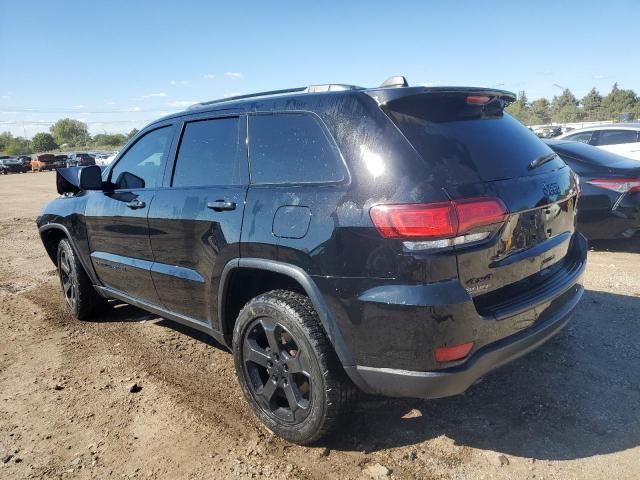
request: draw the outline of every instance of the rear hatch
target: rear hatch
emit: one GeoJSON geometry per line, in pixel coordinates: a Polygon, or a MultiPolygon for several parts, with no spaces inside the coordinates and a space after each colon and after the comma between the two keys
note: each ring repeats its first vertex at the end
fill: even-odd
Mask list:
{"type": "MultiPolygon", "coordinates": [[[[563,268],[574,232],[577,191],[576,177],[560,158],[528,129],[503,111],[506,97],[492,91],[455,89],[451,91],[429,91],[400,97],[385,103],[381,106],[425,161],[430,177],[440,183],[452,201],[496,196],[506,207],[507,218],[494,228],[489,238],[481,242],[455,246],[460,280],[471,296],[478,297],[509,288],[510,295],[515,295],[514,286],[530,288],[531,284],[522,280],[535,278],[541,280],[550,272],[563,268]]],[[[491,314],[491,303],[478,298],[477,305],[482,313],[491,314]]]]}

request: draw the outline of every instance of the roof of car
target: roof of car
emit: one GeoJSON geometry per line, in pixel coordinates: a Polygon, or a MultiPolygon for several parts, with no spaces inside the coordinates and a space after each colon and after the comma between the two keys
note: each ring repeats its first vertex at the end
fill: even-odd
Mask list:
{"type": "Polygon", "coordinates": [[[616,123],[585,127],[577,129],[572,130],[564,135],[566,136],[578,133],[592,131],[596,130],[613,129],[619,129],[640,130],[640,122],[631,122],[627,123],[616,123]]]}
{"type": "Polygon", "coordinates": [[[423,86],[409,87],[405,77],[389,77],[380,87],[367,88],[354,85],[342,84],[330,84],[314,85],[242,95],[198,103],[190,106],[187,110],[175,113],[156,120],[152,124],[188,114],[218,110],[240,109],[260,100],[298,98],[302,96],[331,95],[342,95],[365,94],[373,98],[377,103],[382,104],[404,97],[424,93],[459,93],[482,94],[500,97],[509,102],[515,101],[517,95],[508,91],[490,88],[479,87],[445,86],[431,87],[423,86]]]}

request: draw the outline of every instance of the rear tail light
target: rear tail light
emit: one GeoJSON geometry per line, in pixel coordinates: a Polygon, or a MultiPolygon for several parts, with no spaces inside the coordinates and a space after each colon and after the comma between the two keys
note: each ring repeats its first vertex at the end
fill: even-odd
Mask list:
{"type": "Polygon", "coordinates": [[[448,347],[444,347],[436,348],[434,352],[434,357],[437,362],[449,362],[462,359],[466,357],[470,352],[474,346],[474,342],[466,343],[448,347]]]}
{"type": "Polygon", "coordinates": [[[444,203],[421,204],[410,204],[378,205],[371,208],[370,214],[374,224],[381,234],[387,238],[437,238],[455,236],[458,230],[458,220],[453,202],[442,202],[444,203]]]}
{"type": "Polygon", "coordinates": [[[640,179],[622,178],[605,178],[603,179],[593,179],[586,182],[587,183],[597,187],[618,192],[619,193],[629,193],[640,192],[640,179]]]}
{"type": "Polygon", "coordinates": [[[484,197],[427,204],[403,204],[377,205],[371,208],[370,215],[374,224],[382,236],[386,238],[398,238],[410,240],[422,240],[415,242],[403,242],[408,249],[415,250],[430,248],[440,248],[483,240],[487,238],[494,229],[489,228],[476,231],[479,227],[492,226],[503,223],[507,216],[507,209],[499,199],[491,197],[484,197]]]}

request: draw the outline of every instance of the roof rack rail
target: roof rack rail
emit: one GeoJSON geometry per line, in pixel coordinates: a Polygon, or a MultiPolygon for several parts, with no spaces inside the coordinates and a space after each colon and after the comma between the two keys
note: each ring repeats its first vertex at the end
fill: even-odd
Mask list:
{"type": "Polygon", "coordinates": [[[336,91],[355,90],[363,88],[354,85],[336,84],[323,84],[321,85],[313,85],[306,87],[299,87],[286,89],[267,91],[241,95],[203,102],[194,104],[188,107],[189,110],[205,106],[223,103],[238,100],[262,97],[280,95],[292,93],[314,93],[336,91]]]}
{"type": "Polygon", "coordinates": [[[189,109],[197,108],[203,106],[227,102],[237,100],[249,98],[266,96],[283,94],[290,93],[296,93],[305,91],[308,87],[298,87],[294,88],[268,91],[234,96],[220,99],[203,102],[194,104],[189,107],[189,109]]]}

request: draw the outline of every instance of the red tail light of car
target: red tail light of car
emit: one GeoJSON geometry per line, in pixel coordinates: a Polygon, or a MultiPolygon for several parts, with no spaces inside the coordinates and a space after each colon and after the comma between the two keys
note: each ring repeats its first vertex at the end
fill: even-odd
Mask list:
{"type": "Polygon", "coordinates": [[[499,199],[491,197],[483,197],[445,202],[422,204],[399,204],[377,205],[371,208],[370,215],[374,224],[382,236],[386,238],[422,239],[432,240],[457,237],[479,227],[497,224],[504,222],[507,216],[507,209],[499,199]]]}
{"type": "Polygon", "coordinates": [[[593,179],[586,182],[587,183],[597,187],[622,193],[631,193],[640,192],[640,179],[624,178],[606,178],[602,179],[593,179]]]}

